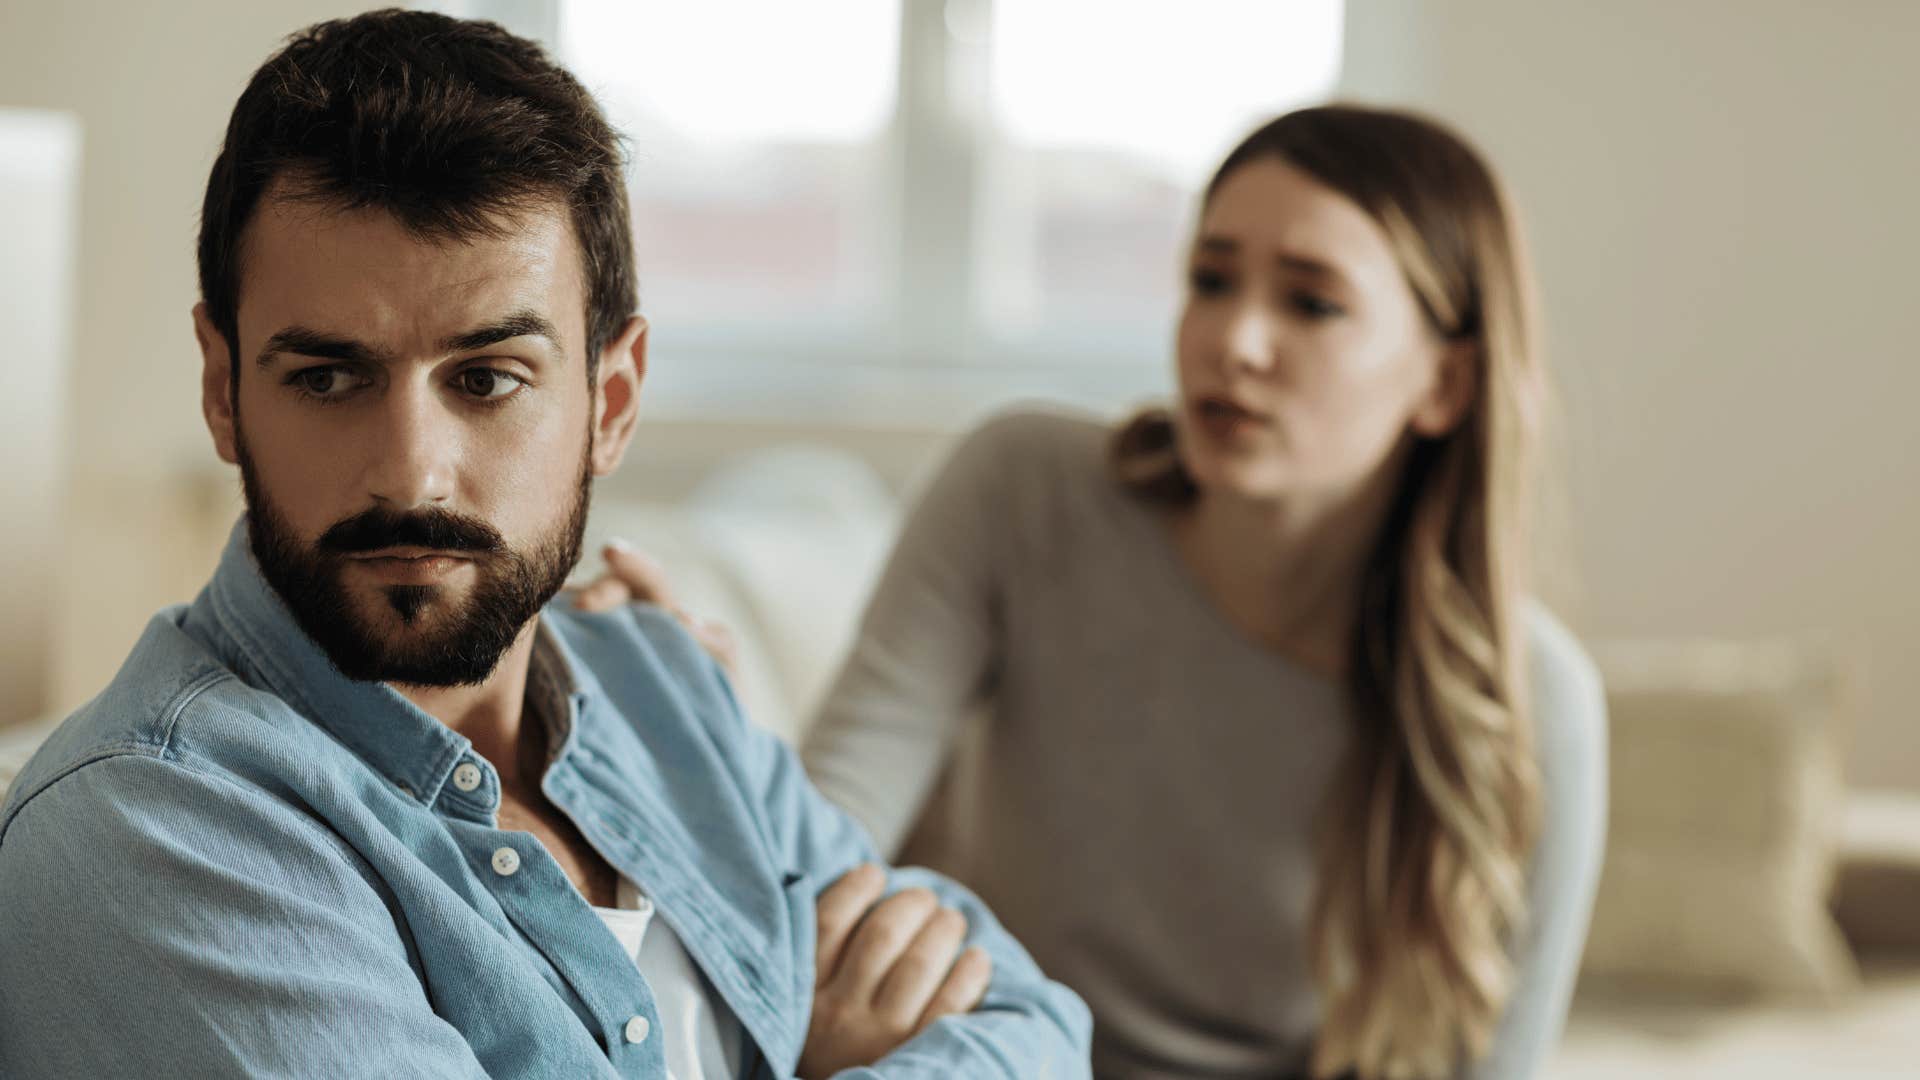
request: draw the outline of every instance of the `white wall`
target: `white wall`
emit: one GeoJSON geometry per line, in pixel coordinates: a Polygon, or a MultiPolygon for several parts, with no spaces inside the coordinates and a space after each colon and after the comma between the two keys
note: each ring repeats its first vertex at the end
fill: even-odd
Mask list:
{"type": "Polygon", "coordinates": [[[51,652],[45,629],[57,601],[48,568],[59,559],[65,499],[67,382],[69,375],[73,245],[78,197],[80,134],[75,117],[63,112],[0,108],[0,280],[0,321],[5,324],[8,344],[0,358],[0,508],[0,723],[32,716],[48,706],[46,683],[51,652]]]}
{"type": "Polygon", "coordinates": [[[1894,0],[1818,4],[1794,0],[1618,0],[1604,4],[1523,0],[1350,0],[1348,93],[1421,106],[1458,123],[1484,145],[1508,179],[1527,219],[1543,285],[1551,351],[1569,414],[1574,526],[1584,587],[1574,620],[1589,635],[1832,636],[1855,663],[1857,722],[1850,773],[1856,782],[1920,787],[1920,421],[1920,315],[1914,259],[1920,248],[1920,143],[1920,4],[1894,0]]]}
{"type": "Polygon", "coordinates": [[[78,314],[76,392],[91,417],[112,417],[115,423],[84,426],[113,437],[87,437],[76,448],[76,464],[85,471],[145,474],[156,460],[174,464],[204,461],[206,439],[198,421],[197,364],[187,313],[196,298],[194,247],[201,196],[228,114],[247,77],[288,33],[316,20],[378,5],[305,0],[210,0],[178,5],[130,3],[125,0],[64,0],[60,4],[10,2],[0,43],[0,104],[61,109],[77,113],[85,134],[79,274],[84,287],[78,314]]]}
{"type": "Polygon", "coordinates": [[[68,707],[104,685],[154,609],[190,597],[211,565],[198,535],[183,527],[182,477],[215,463],[199,416],[196,354],[188,314],[197,296],[194,249],[200,199],[228,114],[246,79],[287,33],[321,19],[378,5],[317,0],[207,0],[178,4],[75,0],[47,3],[7,0],[0,42],[0,105],[63,110],[78,116],[84,137],[71,392],[68,559],[57,571],[61,612],[53,633],[53,703],[68,707]]]}

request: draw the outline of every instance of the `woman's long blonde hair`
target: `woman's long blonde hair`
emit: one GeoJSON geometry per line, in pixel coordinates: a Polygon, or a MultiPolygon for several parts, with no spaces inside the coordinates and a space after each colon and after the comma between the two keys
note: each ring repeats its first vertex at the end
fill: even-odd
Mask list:
{"type": "MultiPolygon", "coordinates": [[[[1208,199],[1232,170],[1256,159],[1279,158],[1357,203],[1384,230],[1428,322],[1443,339],[1476,345],[1476,396],[1460,424],[1444,438],[1415,440],[1393,505],[1366,564],[1345,671],[1356,736],[1324,805],[1309,934],[1322,1016],[1311,1069],[1318,1078],[1350,1072],[1364,1079],[1449,1076],[1486,1050],[1515,985],[1508,945],[1527,917],[1525,885],[1541,804],[1525,675],[1524,589],[1529,479],[1543,406],[1544,380],[1534,345],[1528,272],[1514,222],[1493,173],[1463,140],[1430,120],[1401,112],[1329,105],[1290,113],[1255,131],[1226,158],[1207,189],[1208,199]]],[[[1154,410],[1124,425],[1112,446],[1117,473],[1138,496],[1164,504],[1190,504],[1200,493],[1178,461],[1175,426],[1166,412],[1154,410]]]]}

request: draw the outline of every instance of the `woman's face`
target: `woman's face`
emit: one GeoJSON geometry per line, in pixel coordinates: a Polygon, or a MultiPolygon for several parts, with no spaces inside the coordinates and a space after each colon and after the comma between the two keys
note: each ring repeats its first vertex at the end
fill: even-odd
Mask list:
{"type": "Polygon", "coordinates": [[[1409,432],[1438,436],[1451,427],[1464,403],[1465,357],[1453,356],[1426,320],[1383,231],[1357,204],[1276,157],[1242,164],[1225,178],[1206,205],[1191,254],[1188,294],[1177,337],[1180,449],[1183,462],[1201,488],[1269,501],[1307,495],[1337,499],[1356,491],[1381,469],[1409,432]]]}

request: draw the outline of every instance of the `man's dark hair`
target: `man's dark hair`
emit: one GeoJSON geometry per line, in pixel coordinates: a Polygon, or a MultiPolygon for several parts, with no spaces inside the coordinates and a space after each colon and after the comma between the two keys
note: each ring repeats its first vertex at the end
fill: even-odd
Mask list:
{"type": "Polygon", "coordinates": [[[205,194],[198,247],[201,292],[213,325],[225,336],[238,364],[237,314],[245,230],[266,192],[348,209],[383,209],[421,238],[464,239],[501,235],[504,216],[550,200],[568,207],[581,251],[586,292],[587,371],[591,380],[600,354],[638,306],[621,142],[592,96],[537,45],[488,22],[459,20],[435,13],[389,9],[318,24],[296,34],[256,71],[235,106],[205,194]]]}

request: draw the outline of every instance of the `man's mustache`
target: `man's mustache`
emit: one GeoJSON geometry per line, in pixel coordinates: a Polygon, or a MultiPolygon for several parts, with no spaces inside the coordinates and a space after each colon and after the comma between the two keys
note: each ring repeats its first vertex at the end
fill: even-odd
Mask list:
{"type": "Polygon", "coordinates": [[[375,551],[396,547],[420,547],[446,551],[462,551],[483,554],[500,554],[506,551],[504,539],[497,530],[483,521],[442,509],[402,511],[376,506],[337,523],[326,531],[315,544],[320,551],[344,555],[375,551]]]}

